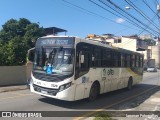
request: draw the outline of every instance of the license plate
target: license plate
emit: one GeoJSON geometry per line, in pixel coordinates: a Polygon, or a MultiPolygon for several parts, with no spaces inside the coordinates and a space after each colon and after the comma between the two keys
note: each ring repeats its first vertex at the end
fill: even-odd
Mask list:
{"type": "Polygon", "coordinates": [[[46,94],[48,94],[48,92],[43,90],[41,90],[41,93],[46,94]]]}

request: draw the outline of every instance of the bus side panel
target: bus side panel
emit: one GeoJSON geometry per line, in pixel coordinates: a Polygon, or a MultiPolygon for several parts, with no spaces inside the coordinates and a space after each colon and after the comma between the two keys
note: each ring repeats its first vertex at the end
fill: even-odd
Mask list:
{"type": "Polygon", "coordinates": [[[84,97],[84,90],[85,92],[84,84],[80,83],[82,84],[77,84],[76,86],[75,99],[76,100],[83,99],[84,97]]]}
{"type": "Polygon", "coordinates": [[[101,77],[102,71],[101,73],[102,69],[100,68],[95,68],[97,69],[91,68],[90,68],[89,72],[85,74],[76,80],[76,85],[77,83],[75,95],[75,100],[86,98],[90,97],[89,96],[91,87],[94,82],[94,81],[98,81],[100,84],[100,93],[103,93],[104,91],[104,81],[102,79],[102,75],[101,77]]]}
{"type": "Polygon", "coordinates": [[[90,79],[89,80],[91,84],[92,82],[91,86],[92,85],[94,81],[98,81],[100,85],[100,94],[104,92],[104,80],[102,80],[102,68],[91,68],[89,72],[90,79]]]}
{"type": "Polygon", "coordinates": [[[129,75],[125,68],[117,68],[119,71],[118,75],[117,73],[118,76],[117,89],[120,89],[125,88],[125,84],[126,80],[129,75]]]}

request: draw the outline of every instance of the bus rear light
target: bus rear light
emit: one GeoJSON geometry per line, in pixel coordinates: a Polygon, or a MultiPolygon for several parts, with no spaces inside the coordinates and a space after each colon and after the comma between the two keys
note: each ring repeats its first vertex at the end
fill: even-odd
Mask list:
{"type": "Polygon", "coordinates": [[[59,89],[59,91],[62,91],[70,87],[72,83],[72,82],[65,84],[60,86],[59,89]]]}

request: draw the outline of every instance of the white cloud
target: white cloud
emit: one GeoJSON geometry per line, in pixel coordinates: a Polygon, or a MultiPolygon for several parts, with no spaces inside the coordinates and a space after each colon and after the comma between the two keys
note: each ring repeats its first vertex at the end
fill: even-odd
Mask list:
{"type": "Polygon", "coordinates": [[[116,21],[117,23],[121,23],[125,22],[125,20],[121,18],[117,18],[116,21]]]}

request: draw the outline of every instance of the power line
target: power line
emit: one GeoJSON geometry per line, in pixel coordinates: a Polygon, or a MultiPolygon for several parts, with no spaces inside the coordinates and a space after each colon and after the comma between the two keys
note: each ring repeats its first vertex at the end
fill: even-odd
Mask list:
{"type": "MultiPolygon", "coordinates": [[[[140,24],[146,27],[147,25],[142,22],[130,14],[125,11],[117,5],[111,1],[109,0],[107,0],[107,2],[114,6],[116,8],[120,10],[128,16],[129,16],[139,23],[140,24]]],[[[153,29],[149,27],[148,26],[149,30],[154,31],[155,34],[158,34],[158,32],[153,29]]],[[[151,31],[145,30],[147,31],[152,34],[154,33],[149,32],[151,31]]],[[[144,28],[143,27],[143,29],[144,29],[144,28]]]]}
{"type": "MultiPolygon", "coordinates": [[[[114,23],[118,24],[118,23],[113,20],[110,19],[98,14],[88,10],[79,6],[65,0],[62,0],[62,1],[67,3],[68,4],[72,5],[73,6],[86,12],[98,17],[103,19],[108,20],[114,23]]],[[[135,29],[131,27],[123,24],[119,24],[120,25],[131,28],[131,29],[135,29]]],[[[110,12],[111,12],[111,11],[110,10],[110,12]]]]}
{"type": "Polygon", "coordinates": [[[101,18],[106,20],[106,19],[110,21],[115,23],[116,22],[110,19],[95,13],[81,7],[72,3],[65,0],[61,0],[73,6],[86,12],[101,18]]]}
{"type": "MultiPolygon", "coordinates": [[[[119,12],[116,11],[118,10],[114,10],[111,6],[110,9],[112,8],[112,10],[113,10],[121,15],[121,16],[119,16],[119,15],[107,9],[100,5],[95,2],[92,1],[92,0],[88,0],[91,2],[95,4],[108,12],[114,14],[114,15],[119,17],[122,18],[120,17],[122,16],[128,19],[129,20],[125,20],[128,22],[133,25],[138,27],[138,28],[148,32],[151,34],[155,35],[156,36],[155,34],[159,33],[158,32],[154,30],[138,20],[139,19],[135,20],[137,21],[135,22],[131,19],[132,18],[136,19],[137,18],[135,18],[132,16],[128,15],[128,14],[128,13],[125,12],[125,14],[127,14],[127,16],[130,16],[131,17],[130,19],[129,17],[127,17],[121,13],[119,12]],[[139,24],[143,25],[143,27],[139,25],[139,24]],[[151,31],[146,30],[148,29],[151,31]],[[145,29],[144,27],[145,25],[145,29]]],[[[77,8],[81,10],[84,10],[82,11],[98,17],[103,19],[108,20],[110,21],[118,24],[118,23],[110,19],[98,14],[88,10],[72,3],[65,0],[62,0],[62,1],[67,3],[68,4],[77,8]]],[[[125,26],[125,27],[129,27],[129,28],[134,29],[132,28],[123,24],[119,24],[125,26]]],[[[98,1],[103,2],[101,0],[98,1]]],[[[110,2],[112,1],[108,0],[106,1],[110,1],[110,2]]]]}
{"type": "MultiPolygon", "coordinates": [[[[118,11],[112,8],[112,7],[100,0],[99,1],[114,11],[120,14],[121,16],[118,15],[118,17],[124,16],[122,17],[129,19],[127,20],[126,21],[133,25],[137,26],[138,28],[145,29],[139,25],[131,19],[127,17],[118,11]],[[128,20],[129,20],[129,21],[128,22],[128,20]],[[131,21],[131,22],[130,23],[130,21],[131,21]]],[[[100,4],[99,6],[101,7],[100,4]]],[[[96,3],[95,2],[95,4],[96,4],[96,3]]]]}
{"type": "Polygon", "coordinates": [[[154,24],[151,20],[144,12],[134,5],[134,3],[129,0],[124,0],[132,7],[141,15],[149,22],[151,23],[149,24],[151,24],[156,28],[159,30],[160,30],[155,23],[154,24]]]}
{"type": "Polygon", "coordinates": [[[114,11],[120,14],[122,16],[117,16],[119,17],[124,16],[122,17],[129,19],[127,20],[126,21],[133,25],[136,25],[138,28],[145,29],[139,25],[131,19],[124,15],[118,11],[112,8],[112,7],[105,3],[101,0],[99,0],[99,1],[114,11]],[[128,20],[129,20],[129,21],[128,22],[128,20]],[[130,21],[131,21],[131,22],[130,23],[130,21]]]}
{"type": "Polygon", "coordinates": [[[160,17],[149,5],[146,1],[147,0],[143,0],[143,2],[153,13],[157,15],[158,18],[160,18],[160,17]]]}
{"type": "MultiPolygon", "coordinates": [[[[108,12],[113,14],[114,15],[121,18],[121,16],[123,16],[123,17],[127,17],[122,14],[119,12],[115,10],[112,7],[109,6],[102,1],[98,0],[107,6],[114,11],[120,14],[119,14],[122,15],[120,16],[114,13],[115,13],[103,7],[95,2],[91,0],[88,0],[94,4],[108,12]]],[[[144,28],[138,25],[137,23],[130,19],[130,18],[126,18],[129,19],[130,21],[128,21],[130,24],[136,25],[139,28],[143,29],[144,30],[144,28]],[[132,21],[132,22],[129,22],[132,21]],[[133,23],[132,22],[133,22],[133,23]]],[[[152,34],[154,33],[151,33],[150,31],[146,30],[147,31],[152,34]]]]}
{"type": "Polygon", "coordinates": [[[155,3],[158,4],[159,4],[158,0],[155,0],[155,3]]]}
{"type": "MultiPolygon", "coordinates": [[[[152,21],[154,21],[156,16],[156,14],[152,19],[152,21]]],[[[143,33],[144,31],[143,29],[139,34],[139,35],[143,33]]],[[[150,26],[150,24],[148,22],[148,26],[150,26]]],[[[148,28],[147,26],[146,29],[148,28]]]]}

